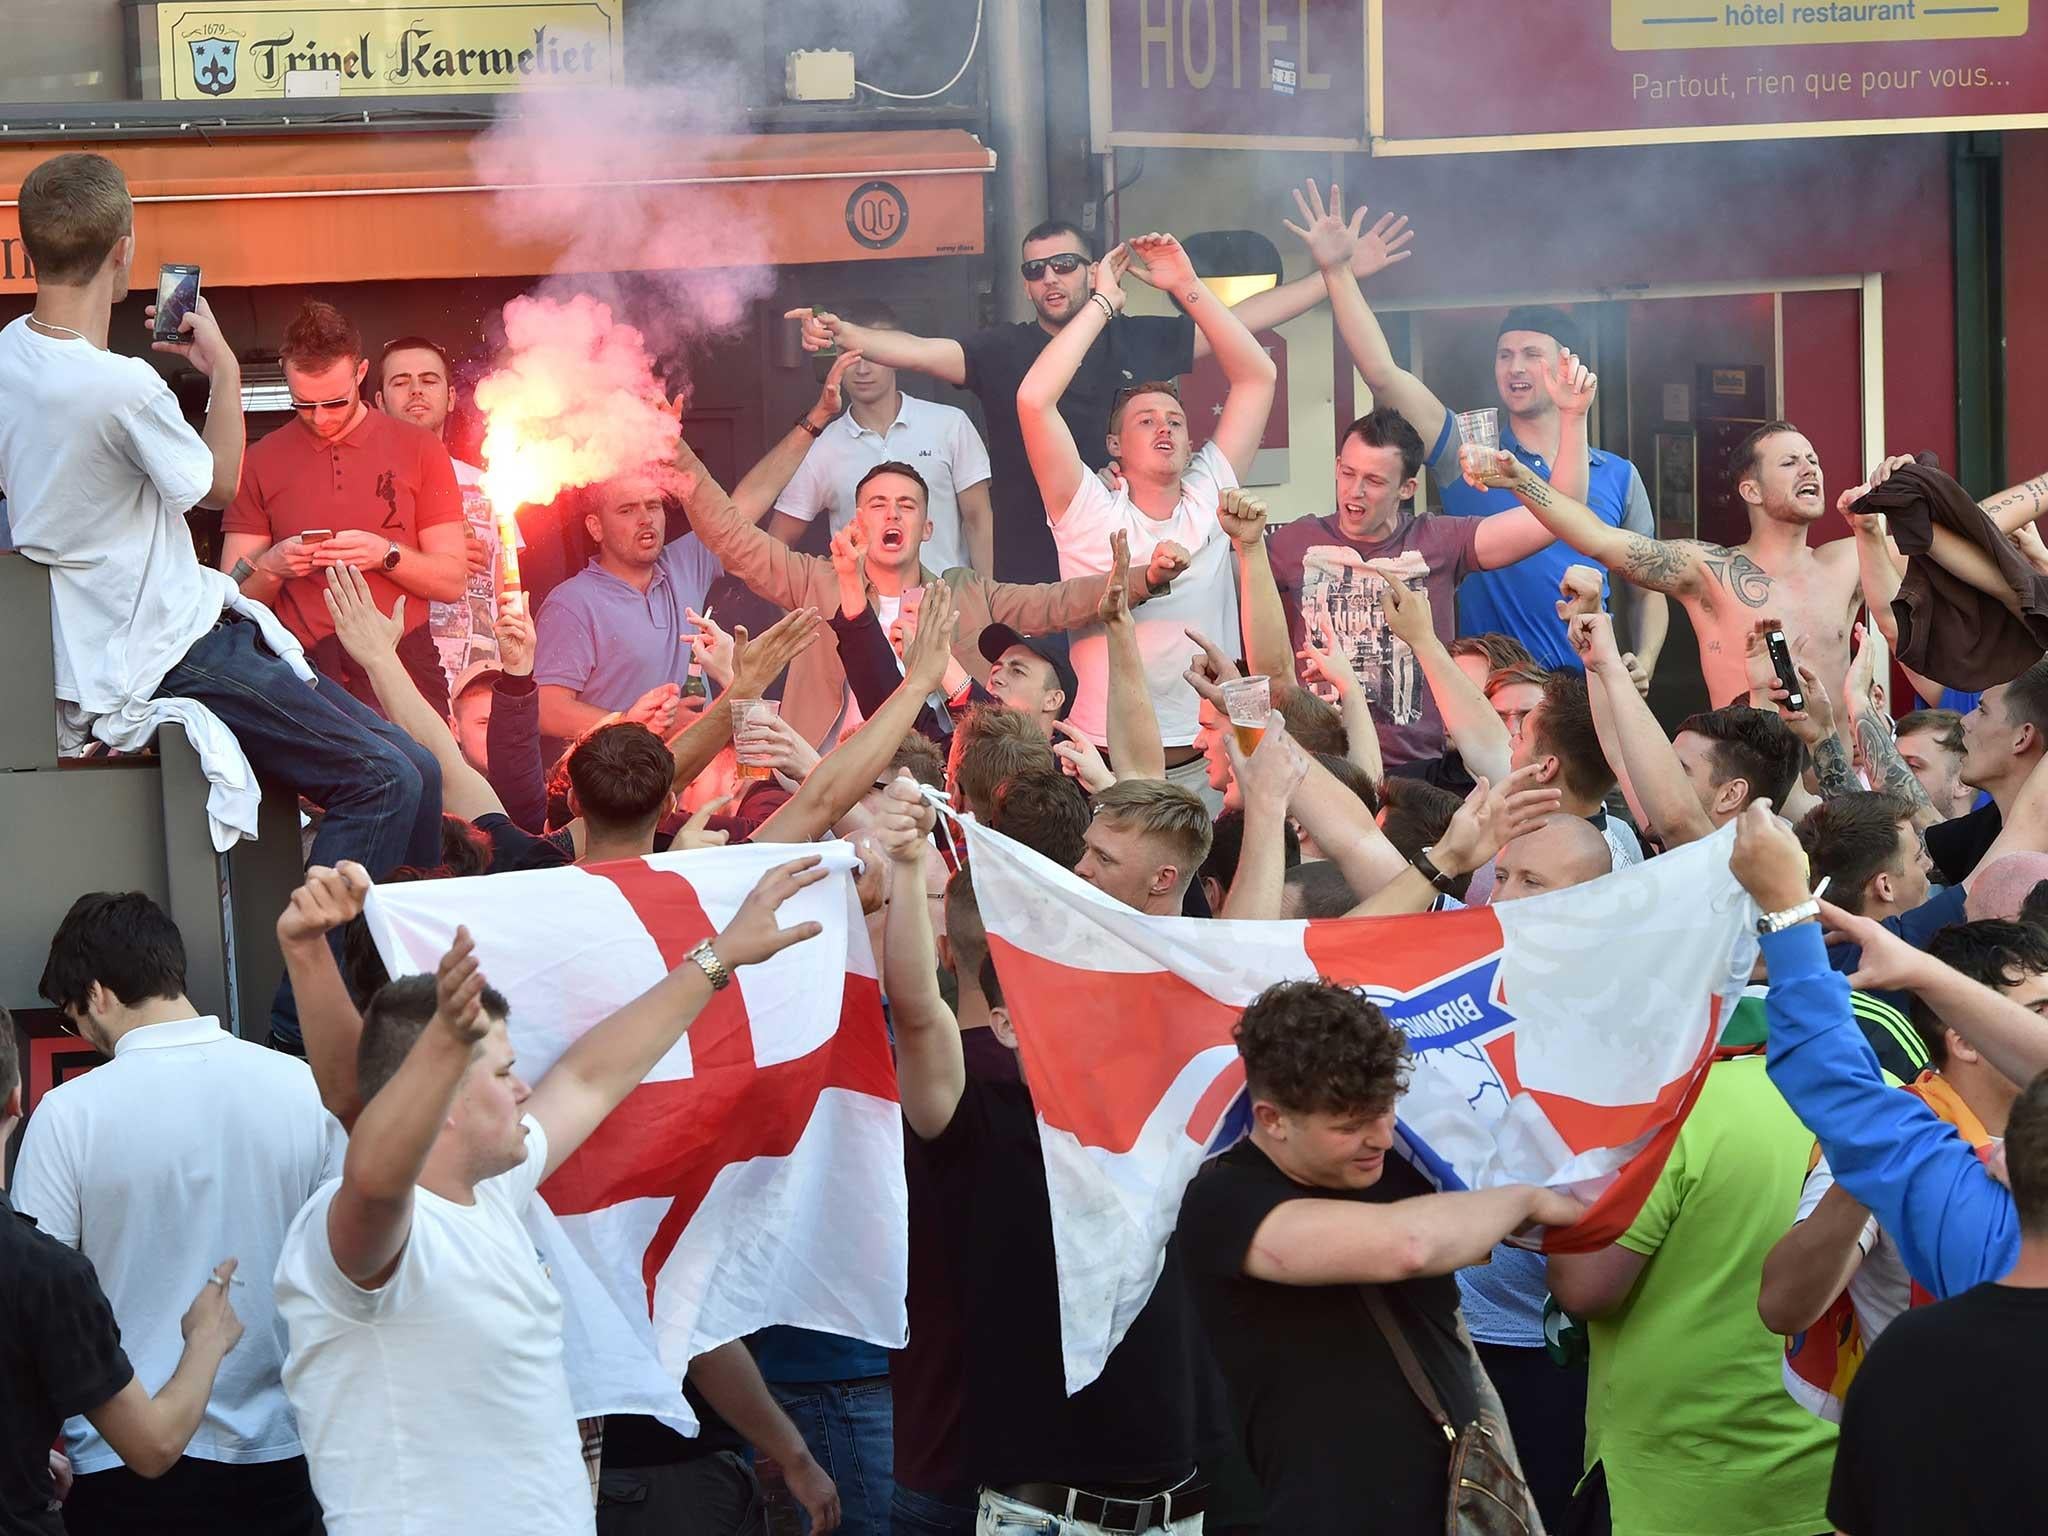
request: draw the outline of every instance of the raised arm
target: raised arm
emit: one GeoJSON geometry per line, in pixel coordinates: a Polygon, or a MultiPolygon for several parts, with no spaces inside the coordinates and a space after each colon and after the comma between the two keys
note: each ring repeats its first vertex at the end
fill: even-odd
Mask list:
{"type": "Polygon", "coordinates": [[[1613,765],[1631,792],[1631,802],[1646,831],[1653,829],[1668,850],[1711,835],[1715,826],[1698,798],[1668,738],[1634,684],[1616,648],[1610,618],[1602,613],[1576,616],[1568,629],[1571,642],[1584,662],[1590,688],[1600,697],[1612,726],[1621,761],[1613,765]]]}
{"type": "Polygon", "coordinates": [[[905,677],[879,710],[823,758],[791,799],[775,811],[754,835],[753,842],[807,842],[819,836],[845,816],[887,768],[897,748],[913,728],[922,706],[943,680],[957,624],[954,594],[950,586],[941,580],[927,584],[915,632],[905,649],[905,677]]]}
{"type": "Polygon", "coordinates": [[[1458,666],[1436,633],[1428,596],[1392,579],[1384,581],[1384,608],[1390,629],[1414,654],[1444,722],[1447,734],[1472,776],[1502,780],[1510,772],[1510,741],[1505,727],[1478,685],[1458,666]]]}
{"type": "MultiPolygon", "coordinates": [[[[1442,836],[1422,853],[1441,879],[1445,895],[1458,879],[1488,864],[1508,842],[1538,828],[1561,809],[1562,789],[1537,783],[1541,765],[1531,764],[1493,782],[1482,775],[1452,817],[1442,836]]],[[[1438,882],[1425,874],[1419,864],[1410,864],[1390,883],[1352,909],[1347,916],[1379,916],[1426,912],[1434,906],[1439,890],[1438,882]]]]}
{"type": "Polygon", "coordinates": [[[1386,337],[1366,301],[1350,263],[1357,246],[1383,239],[1390,222],[1383,218],[1361,242],[1356,231],[1365,210],[1359,209],[1348,224],[1341,218],[1341,191],[1333,185],[1327,209],[1312,184],[1306,197],[1295,194],[1304,224],[1286,226],[1306,243],[1324,278],[1337,328],[1375,403],[1393,407],[1415,428],[1426,446],[1436,443],[1448,416],[1444,405],[1420,379],[1396,363],[1386,337]]]}
{"type": "Polygon", "coordinates": [[[1608,525],[1581,502],[1565,496],[1505,450],[1497,452],[1491,467],[1466,464],[1466,480],[1482,489],[1507,488],[1557,537],[1573,549],[1637,585],[1682,597],[1696,590],[1708,574],[1705,559],[1710,547],[1689,541],[1669,541],[1649,538],[1608,525]]]}
{"type": "Polygon", "coordinates": [[[886,788],[874,835],[889,859],[892,898],[887,906],[883,977],[896,1038],[899,1091],[905,1121],[916,1136],[929,1141],[945,1131],[957,1109],[967,1081],[958,1020],[944,1002],[938,983],[936,952],[924,888],[927,839],[936,815],[905,769],[886,788]]]}
{"type": "Polygon", "coordinates": [[[1240,750],[1234,729],[1225,735],[1225,747],[1242,797],[1244,823],[1239,863],[1218,917],[1233,919],[1280,919],[1285,875],[1285,825],[1290,801],[1305,777],[1310,761],[1308,754],[1288,736],[1283,716],[1276,710],[1270,712],[1260,741],[1249,756],[1240,750]]]}
{"type": "Polygon", "coordinates": [[[340,974],[329,936],[360,915],[371,883],[365,869],[354,861],[341,861],[335,868],[309,867],[304,883],[294,891],[276,926],[279,945],[298,1010],[306,1058],[325,1106],[344,1128],[351,1130],[363,1107],[357,1083],[357,1059],[362,1019],[340,974]]]}
{"type": "Polygon", "coordinates": [[[395,650],[404,632],[405,596],[398,597],[388,618],[377,610],[364,576],[352,566],[330,567],[323,595],[341,645],[365,672],[387,717],[433,756],[441,773],[443,809],[468,821],[505,808],[487,779],[464,759],[448,724],[422,696],[395,650]]]}
{"type": "Polygon", "coordinates": [[[959,388],[966,386],[966,354],[957,339],[920,337],[900,330],[857,325],[825,310],[802,307],[786,311],[784,318],[802,322],[802,345],[807,352],[819,352],[833,346],[862,353],[879,365],[923,373],[959,388]]]}
{"type": "Polygon", "coordinates": [[[1322,623],[1322,643],[1305,634],[1303,648],[1296,654],[1306,674],[1318,675],[1336,692],[1339,712],[1346,732],[1347,759],[1362,770],[1373,784],[1378,785],[1385,779],[1384,762],[1371,707],[1345,649],[1324,619],[1322,623]]]}
{"type": "Polygon", "coordinates": [[[536,836],[546,828],[546,773],[540,740],[538,696],[532,677],[536,655],[536,633],[523,592],[507,592],[502,603],[496,628],[502,671],[493,685],[493,708],[486,728],[485,775],[514,824],[536,836]]]}
{"type": "MultiPolygon", "coordinates": [[[[726,570],[767,601],[787,610],[803,606],[813,594],[815,557],[797,553],[754,524],[696,456],[686,441],[679,440],[674,464],[686,487],[685,504],[691,528],[726,570]]],[[[799,427],[792,427],[748,475],[771,501],[800,464],[813,439],[799,427]]],[[[750,501],[758,498],[749,490],[750,501]]]]}
{"type": "Polygon", "coordinates": [[[731,698],[760,698],[795,657],[815,642],[824,625],[815,609],[801,607],[783,616],[756,640],[750,640],[744,626],[736,626],[733,637],[731,686],[688,727],[668,744],[674,764],[672,787],[679,794],[713,761],[732,738],[731,698]]]}
{"type": "MultiPolygon", "coordinates": [[[[225,339],[204,296],[180,322],[180,341],[152,341],[152,350],[182,356],[209,381],[209,403],[201,437],[213,461],[213,479],[197,505],[210,510],[226,509],[238,493],[246,442],[238,357],[225,339]]],[[[145,306],[145,323],[153,327],[156,305],[145,306]]]]}
{"type": "Polygon", "coordinates": [[[436,973],[436,1011],[394,1075],[361,1110],[351,1131],[341,1184],[327,1210],[329,1248],[339,1271],[360,1288],[377,1290],[391,1277],[409,1235],[415,1188],[477,1047],[492,1027],[482,1008],[484,982],[467,928],[459,928],[436,973]]]}
{"type": "Polygon", "coordinates": [[[1112,565],[1098,607],[1098,617],[1105,630],[1108,656],[1107,747],[1119,778],[1166,778],[1165,751],[1128,600],[1130,558],[1127,533],[1120,529],[1112,534],[1112,565]]]}
{"type": "MultiPolygon", "coordinates": [[[[843,375],[863,355],[856,349],[843,353],[832,365],[821,387],[819,398],[770,452],[746,474],[732,492],[732,502],[740,517],[749,524],[758,524],[795,475],[813,441],[841,413],[843,375]]],[[[778,512],[770,525],[771,535],[786,545],[802,534],[805,524],[778,512]]]]}
{"type": "Polygon", "coordinates": [[[2036,476],[1998,493],[1979,504],[2001,531],[2010,534],[2048,513],[2048,474],[2036,476]]]}
{"type": "Polygon", "coordinates": [[[1150,234],[1132,239],[1129,247],[1145,260],[1155,280],[1164,285],[1207,340],[1229,386],[1221,415],[1211,438],[1241,481],[1249,473],[1266,426],[1277,387],[1277,366],[1245,324],[1200,281],[1179,241],[1169,234],[1150,234]]]}
{"type": "Polygon", "coordinates": [[[764,874],[723,930],[710,939],[711,967],[691,956],[644,993],[597,1024],[572,1044],[534,1087],[524,1108],[546,1129],[548,1148],[547,1174],[556,1170],[677,1043],[716,991],[709,976],[712,966],[723,973],[722,988],[739,968],[762,961],[823,931],[817,922],[803,922],[785,930],[778,925],[775,913],[791,895],[828,877],[816,855],[779,865],[764,874]]]}
{"type": "Polygon", "coordinates": [[[1241,490],[1232,488],[1224,493],[1218,509],[1219,524],[1232,541],[1238,565],[1241,622],[1246,663],[1251,673],[1270,677],[1275,697],[1298,684],[1285,610],[1266,546],[1267,508],[1264,502],[1241,490]]]}
{"type": "Polygon", "coordinates": [[[1583,1216],[1586,1208],[1570,1196],[1533,1185],[1519,1184],[1486,1190],[1419,1196],[1378,1205],[1323,1199],[1289,1200],[1275,1207],[1260,1224],[1244,1256],[1244,1273],[1257,1280],[1292,1285],[1388,1284],[1424,1276],[1439,1275],[1485,1261],[1495,1245],[1532,1222],[1551,1227],[1571,1226],[1583,1216]]]}
{"type": "Polygon", "coordinates": [[[1058,523],[1089,471],[1057,406],[1094,343],[1127,302],[1119,278],[1131,258],[1126,246],[1120,245],[1095,264],[1091,276],[1092,292],[1042,350],[1019,386],[1016,403],[1021,436],[1050,522],[1058,523]]]}

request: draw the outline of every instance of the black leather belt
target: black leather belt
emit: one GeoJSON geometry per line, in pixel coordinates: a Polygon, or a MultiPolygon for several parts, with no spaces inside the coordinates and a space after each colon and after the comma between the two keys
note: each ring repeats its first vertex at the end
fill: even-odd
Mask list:
{"type": "Polygon", "coordinates": [[[1200,1484],[1138,1498],[1113,1497],[1052,1483],[1026,1483],[993,1490],[1004,1496],[1035,1507],[1053,1515],[1062,1515],[1112,1532],[1141,1533],[1206,1511],[1209,1489],[1200,1484]]]}

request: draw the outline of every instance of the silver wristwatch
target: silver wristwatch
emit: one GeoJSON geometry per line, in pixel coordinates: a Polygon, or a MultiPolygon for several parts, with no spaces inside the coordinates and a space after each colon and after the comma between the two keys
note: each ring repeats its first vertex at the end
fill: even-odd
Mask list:
{"type": "Polygon", "coordinates": [[[717,955],[710,939],[702,940],[688,952],[687,958],[698,966],[704,973],[714,993],[726,987],[732,980],[732,972],[717,955]]]}
{"type": "Polygon", "coordinates": [[[1756,923],[1756,930],[1759,935],[1774,934],[1801,923],[1818,917],[1820,905],[1819,898],[1814,896],[1794,906],[1778,911],[1760,915],[1756,923]]]}

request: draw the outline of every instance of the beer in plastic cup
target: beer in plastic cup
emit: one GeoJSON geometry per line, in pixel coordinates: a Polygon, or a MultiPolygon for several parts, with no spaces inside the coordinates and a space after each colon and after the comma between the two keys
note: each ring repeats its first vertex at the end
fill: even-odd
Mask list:
{"type": "Polygon", "coordinates": [[[1247,756],[1254,752],[1263,737],[1270,712],[1270,678],[1261,675],[1226,682],[1222,686],[1225,707],[1240,752],[1247,756]]]}
{"type": "Polygon", "coordinates": [[[1498,483],[1496,456],[1500,446],[1497,408],[1458,413],[1455,418],[1460,441],[1460,462],[1462,468],[1468,468],[1476,475],[1493,483],[1498,483]]]}
{"type": "Polygon", "coordinates": [[[736,762],[735,778],[741,782],[767,780],[773,771],[767,763],[768,749],[757,739],[749,743],[749,727],[758,722],[773,720],[779,716],[781,701],[754,698],[731,700],[736,762]]]}

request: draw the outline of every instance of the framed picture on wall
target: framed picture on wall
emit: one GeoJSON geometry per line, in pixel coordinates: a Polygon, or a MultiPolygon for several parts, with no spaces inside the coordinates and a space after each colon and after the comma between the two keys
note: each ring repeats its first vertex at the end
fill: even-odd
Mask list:
{"type": "Polygon", "coordinates": [[[1691,431],[1662,431],[1655,434],[1655,474],[1654,503],[1659,537],[1668,539],[1697,537],[1696,440],[1691,431]]]}

